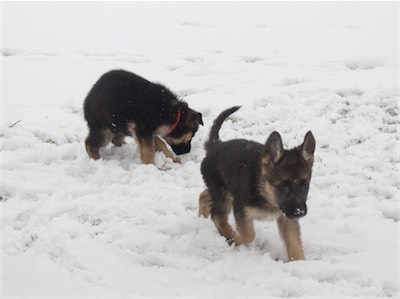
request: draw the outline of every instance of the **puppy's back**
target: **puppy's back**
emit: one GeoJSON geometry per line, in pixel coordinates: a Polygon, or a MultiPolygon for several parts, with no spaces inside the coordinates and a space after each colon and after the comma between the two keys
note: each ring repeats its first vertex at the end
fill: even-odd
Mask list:
{"type": "Polygon", "coordinates": [[[113,70],[101,76],[89,92],[84,102],[84,115],[89,124],[97,124],[103,126],[118,122],[119,127],[127,122],[133,121],[145,124],[147,119],[157,119],[176,110],[175,106],[178,102],[176,95],[163,85],[151,82],[133,73],[122,70],[113,70]]]}

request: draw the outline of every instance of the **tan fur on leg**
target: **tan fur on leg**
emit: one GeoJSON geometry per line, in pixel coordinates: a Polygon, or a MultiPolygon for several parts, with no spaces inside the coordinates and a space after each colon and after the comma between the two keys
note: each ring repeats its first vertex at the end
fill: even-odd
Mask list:
{"type": "Polygon", "coordinates": [[[141,159],[144,164],[151,164],[155,165],[155,153],[154,140],[147,141],[140,139],[139,141],[138,139],[140,150],[141,159]]]}
{"type": "Polygon", "coordinates": [[[87,144],[86,145],[86,150],[90,158],[96,160],[100,159],[99,150],[100,149],[96,149],[91,146],[87,144]]]}
{"type": "MultiPolygon", "coordinates": [[[[100,146],[100,148],[108,145],[114,137],[114,133],[109,129],[107,128],[101,133],[103,134],[103,138],[102,143],[100,146]]],[[[94,148],[90,145],[86,143],[86,150],[90,158],[96,160],[100,159],[99,148],[94,148]]]]}
{"type": "MultiPolygon", "coordinates": [[[[102,132],[103,136],[103,141],[100,147],[104,147],[108,145],[111,141],[113,139],[114,135],[111,130],[107,128],[102,132]]],[[[88,144],[86,144],[86,149],[90,158],[96,160],[100,159],[99,148],[94,148],[88,144]]]]}
{"type": "Polygon", "coordinates": [[[114,137],[112,138],[112,142],[115,146],[119,146],[118,147],[123,145],[127,143],[125,142],[124,138],[124,135],[120,134],[118,135],[114,135],[114,137]]]}
{"type": "Polygon", "coordinates": [[[212,219],[220,234],[225,237],[230,245],[234,242],[235,238],[235,233],[233,229],[228,222],[228,214],[224,214],[226,215],[216,215],[212,216],[212,219]]]}
{"type": "Polygon", "coordinates": [[[104,147],[108,145],[113,139],[115,135],[111,130],[107,128],[108,129],[104,129],[103,134],[103,143],[101,147],[104,147]]]}
{"type": "Polygon", "coordinates": [[[211,197],[208,191],[208,189],[205,189],[204,191],[200,193],[199,200],[199,217],[203,216],[204,218],[208,218],[210,214],[211,204],[211,197]]]}
{"type": "Polygon", "coordinates": [[[301,242],[300,229],[299,225],[298,220],[294,220],[290,219],[283,215],[277,220],[280,233],[283,240],[285,244],[288,253],[288,257],[290,261],[297,260],[305,260],[305,258],[301,242]]]}
{"type": "Polygon", "coordinates": [[[238,234],[235,238],[235,243],[236,245],[247,244],[253,241],[255,237],[255,234],[253,224],[253,220],[251,219],[247,219],[243,220],[237,221],[237,226],[238,234]]]}

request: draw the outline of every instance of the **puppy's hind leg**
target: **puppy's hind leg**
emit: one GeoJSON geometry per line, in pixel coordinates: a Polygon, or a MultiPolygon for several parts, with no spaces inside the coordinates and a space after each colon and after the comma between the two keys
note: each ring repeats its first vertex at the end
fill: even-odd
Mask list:
{"type": "Polygon", "coordinates": [[[112,143],[116,146],[119,147],[125,144],[126,144],[125,139],[125,135],[121,134],[117,134],[115,135],[114,135],[112,139],[112,143]]]}
{"type": "Polygon", "coordinates": [[[113,136],[111,130],[107,129],[90,128],[89,130],[89,134],[85,141],[85,144],[86,150],[90,158],[96,160],[100,159],[99,149],[105,146],[109,143],[113,136]]]}
{"type": "Polygon", "coordinates": [[[230,246],[234,242],[236,234],[234,230],[231,226],[228,221],[229,214],[231,210],[231,205],[230,196],[228,192],[222,189],[217,190],[213,190],[213,188],[209,188],[210,195],[211,201],[211,217],[216,227],[221,235],[225,237],[230,246]]]}
{"type": "Polygon", "coordinates": [[[204,191],[200,193],[199,200],[199,217],[203,216],[204,218],[208,218],[210,214],[211,206],[211,197],[207,188],[204,191]]]}

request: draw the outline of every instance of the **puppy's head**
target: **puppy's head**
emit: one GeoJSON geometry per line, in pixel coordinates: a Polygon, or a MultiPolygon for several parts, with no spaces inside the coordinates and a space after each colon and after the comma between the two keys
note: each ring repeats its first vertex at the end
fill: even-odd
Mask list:
{"type": "Polygon", "coordinates": [[[188,153],[191,149],[191,141],[193,137],[197,131],[200,125],[204,125],[203,124],[202,114],[191,109],[187,107],[183,107],[181,110],[181,114],[179,122],[176,127],[171,133],[164,137],[166,141],[177,155],[188,153]]]}
{"type": "Polygon", "coordinates": [[[271,203],[277,205],[288,218],[295,219],[305,216],[307,212],[307,207],[306,203],[311,177],[312,169],[314,158],[315,144],[315,140],[311,132],[307,133],[302,144],[294,149],[284,151],[281,137],[278,132],[273,132],[269,137],[264,147],[262,162],[262,174],[265,181],[265,191],[271,203]]]}

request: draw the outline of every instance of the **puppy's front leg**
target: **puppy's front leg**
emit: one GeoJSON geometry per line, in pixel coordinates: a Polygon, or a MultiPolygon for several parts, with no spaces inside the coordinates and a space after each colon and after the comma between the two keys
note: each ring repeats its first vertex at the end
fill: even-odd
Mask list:
{"type": "Polygon", "coordinates": [[[238,234],[235,238],[235,243],[236,245],[247,244],[253,241],[255,237],[255,233],[253,224],[253,220],[248,218],[239,218],[235,215],[238,233],[238,234]]]}
{"type": "Polygon", "coordinates": [[[290,261],[299,260],[305,260],[305,258],[301,242],[300,229],[298,220],[290,219],[283,215],[282,214],[277,221],[280,233],[281,236],[285,244],[288,253],[288,257],[290,261]]]}
{"type": "Polygon", "coordinates": [[[229,245],[231,245],[235,240],[235,235],[236,235],[233,229],[230,225],[228,221],[228,213],[223,213],[225,214],[215,214],[211,215],[211,217],[216,227],[221,235],[225,237],[229,245]]]}
{"type": "Polygon", "coordinates": [[[138,138],[138,143],[139,143],[141,159],[144,164],[151,164],[155,165],[155,146],[153,137],[149,137],[151,138],[138,138]]]}
{"type": "Polygon", "coordinates": [[[156,135],[154,139],[155,145],[155,149],[164,153],[165,156],[173,160],[173,162],[177,163],[181,163],[181,161],[179,157],[174,157],[173,155],[168,149],[164,142],[157,136],[156,135]]]}

